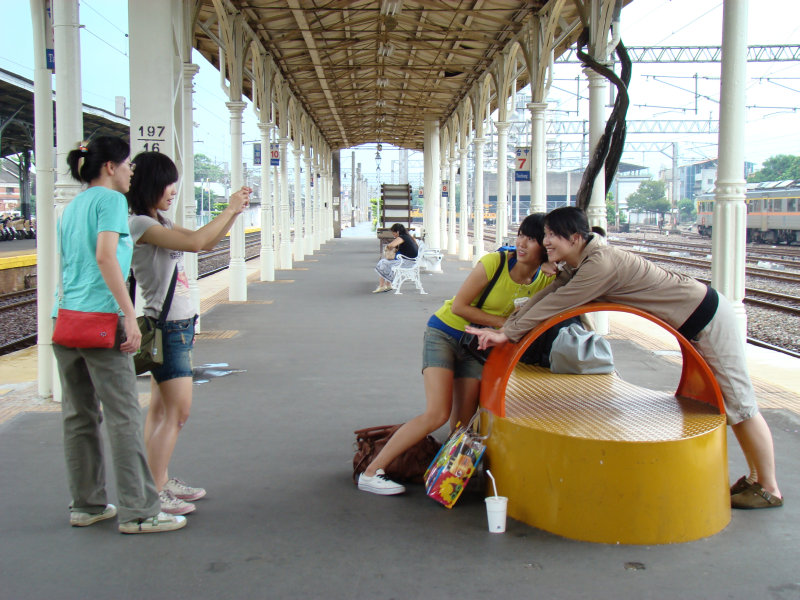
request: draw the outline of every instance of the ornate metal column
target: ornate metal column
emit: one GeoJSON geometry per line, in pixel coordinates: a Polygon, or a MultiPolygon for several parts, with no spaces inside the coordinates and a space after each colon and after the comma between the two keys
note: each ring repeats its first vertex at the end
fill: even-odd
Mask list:
{"type": "Polygon", "coordinates": [[[725,0],[723,7],[723,28],[720,108],[719,159],[714,208],[714,223],[712,239],[712,286],[728,298],[733,304],[738,318],[742,339],[746,339],[747,319],[743,304],[745,281],[746,217],[744,166],[747,30],[748,2],[739,0],[725,0]]]}
{"type": "Polygon", "coordinates": [[[485,254],[484,243],[484,214],[483,203],[484,199],[483,178],[483,150],[485,139],[481,137],[477,137],[473,139],[475,167],[473,185],[473,242],[473,265],[477,262],[479,258],[485,254]]]}
{"type": "Polygon", "coordinates": [[[46,65],[46,29],[49,25],[44,0],[30,0],[32,22],[34,53],[34,104],[36,177],[37,251],[37,323],[38,327],[37,346],[37,391],[40,398],[52,398],[55,364],[52,349],[52,312],[56,287],[56,248],[55,215],[53,207],[54,187],[56,171],[53,164],[53,121],[52,76],[46,65]]]}
{"type": "MultiPolygon", "coordinates": [[[[244,223],[240,216],[235,222],[230,231],[229,301],[247,301],[246,267],[244,257],[244,223]]],[[[233,101],[225,103],[230,113],[231,149],[231,190],[236,192],[243,184],[242,149],[242,116],[246,103],[241,101],[233,101]]]]}
{"type": "Polygon", "coordinates": [[[531,197],[529,213],[542,213],[547,212],[546,191],[546,155],[545,151],[546,141],[545,134],[546,130],[545,125],[547,102],[534,102],[526,104],[531,113],[531,128],[532,132],[530,174],[531,197]]]}
{"type": "Polygon", "coordinates": [[[459,259],[465,261],[470,259],[470,248],[468,242],[468,230],[469,212],[467,182],[467,161],[468,149],[465,144],[464,139],[462,135],[462,145],[459,150],[460,160],[460,207],[459,230],[459,259]]]}
{"type": "Polygon", "coordinates": [[[424,125],[424,210],[423,215],[426,245],[430,248],[441,249],[439,217],[439,207],[440,185],[438,181],[439,157],[439,124],[434,115],[426,115],[424,125]]]}
{"type": "Polygon", "coordinates": [[[262,110],[261,114],[262,119],[258,124],[261,136],[262,157],[260,173],[261,177],[261,211],[260,217],[261,224],[260,281],[275,281],[275,256],[273,244],[273,193],[271,181],[270,152],[270,133],[272,124],[263,120],[266,111],[262,110]]]}
{"type": "Polygon", "coordinates": [[[300,146],[299,134],[295,130],[295,138],[293,142],[294,166],[294,205],[293,224],[294,228],[293,241],[293,260],[296,262],[304,260],[304,236],[301,179],[301,164],[300,159],[302,152],[300,146]]]}
{"type": "Polygon", "coordinates": [[[506,121],[496,121],[495,125],[497,129],[497,185],[496,228],[498,246],[508,234],[507,195],[507,131],[510,124],[506,121]]]}

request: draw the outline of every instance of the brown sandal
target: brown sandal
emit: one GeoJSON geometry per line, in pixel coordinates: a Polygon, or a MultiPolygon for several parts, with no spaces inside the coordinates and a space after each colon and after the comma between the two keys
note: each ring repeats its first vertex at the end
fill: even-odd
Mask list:
{"type": "Polygon", "coordinates": [[[731,497],[731,504],[732,508],[747,509],[755,509],[781,507],[783,504],[783,499],[773,495],[767,491],[758,483],[754,481],[747,489],[732,496],[731,497]]]}
{"type": "Polygon", "coordinates": [[[730,488],[730,495],[732,496],[746,490],[751,486],[752,482],[748,481],[747,476],[743,476],[733,484],[730,488]]]}

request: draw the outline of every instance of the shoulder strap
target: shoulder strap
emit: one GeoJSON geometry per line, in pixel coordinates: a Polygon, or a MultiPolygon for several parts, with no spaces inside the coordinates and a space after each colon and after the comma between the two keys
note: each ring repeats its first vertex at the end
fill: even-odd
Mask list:
{"type": "Polygon", "coordinates": [[[176,284],[177,274],[177,265],[176,263],[173,273],[168,291],[166,296],[158,322],[158,327],[163,328],[167,318],[172,301],[176,284]]]}
{"type": "Polygon", "coordinates": [[[484,290],[479,300],[474,306],[480,310],[495,284],[499,278],[505,265],[506,255],[505,251],[500,251],[500,263],[492,278],[484,289],[484,290]]]}

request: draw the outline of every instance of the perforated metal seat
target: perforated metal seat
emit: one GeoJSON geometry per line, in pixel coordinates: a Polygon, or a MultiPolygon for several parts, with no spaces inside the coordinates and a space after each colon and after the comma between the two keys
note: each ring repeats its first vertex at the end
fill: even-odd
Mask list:
{"type": "Polygon", "coordinates": [[[529,333],[519,344],[508,344],[493,350],[483,371],[480,403],[492,414],[492,434],[487,443],[487,459],[494,476],[505,483],[509,515],[534,526],[570,538],[596,542],[646,544],[689,541],[712,535],[725,527],[730,520],[726,447],[726,427],[721,392],[707,364],[686,339],[663,321],[632,307],[607,303],[595,303],[560,314],[529,333]],[[675,394],[651,390],[625,382],[615,373],[604,375],[557,375],[544,368],[517,363],[529,344],[552,325],[570,317],[597,310],[632,312],[662,326],[678,338],[684,356],[682,378],[675,394]]]}

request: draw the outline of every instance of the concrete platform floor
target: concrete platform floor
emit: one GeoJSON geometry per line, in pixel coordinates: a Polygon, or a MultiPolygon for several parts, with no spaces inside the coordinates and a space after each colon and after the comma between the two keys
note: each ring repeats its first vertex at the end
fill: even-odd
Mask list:
{"type": "MultiPolygon", "coordinates": [[[[223,362],[243,371],[196,385],[192,416],[178,443],[170,472],[209,491],[183,530],[165,535],[121,536],[114,520],[83,528],[70,528],[58,406],[36,400],[30,370],[25,380],[7,384],[5,373],[22,373],[20,364],[4,371],[0,402],[7,409],[0,428],[0,599],[331,598],[482,598],[730,598],[800,599],[800,503],[800,417],[794,406],[797,389],[776,376],[758,384],[760,396],[766,388],[775,407],[763,409],[775,438],[780,483],[788,504],[778,510],[735,511],[730,525],[714,537],[686,544],[653,547],[594,544],[570,541],[510,520],[505,535],[487,532],[482,488],[474,485],[449,512],[427,498],[419,485],[400,497],[380,497],[357,491],[351,480],[353,430],[366,426],[400,422],[420,412],[424,401],[420,364],[422,334],[428,316],[456,290],[471,266],[448,255],[441,274],[424,275],[425,296],[405,288],[403,295],[373,294],[378,247],[374,237],[333,239],[293,269],[277,271],[275,282],[249,284],[247,303],[218,302],[203,315],[203,331],[196,345],[195,366],[223,362]]],[[[668,346],[646,339],[634,324],[626,337],[621,323],[611,337],[621,375],[654,387],[674,385],[679,367],[668,346]]],[[[746,472],[742,456],[732,435],[728,439],[731,481],[746,472]]],[[[797,376],[797,361],[776,370],[790,381],[797,376]]],[[[674,484],[691,503],[693,491],[674,484]]],[[[141,377],[142,400],[146,404],[147,380],[141,377]]],[[[115,498],[113,474],[109,473],[111,502],[115,498]]],[[[221,293],[207,288],[206,297],[221,293]]]]}

